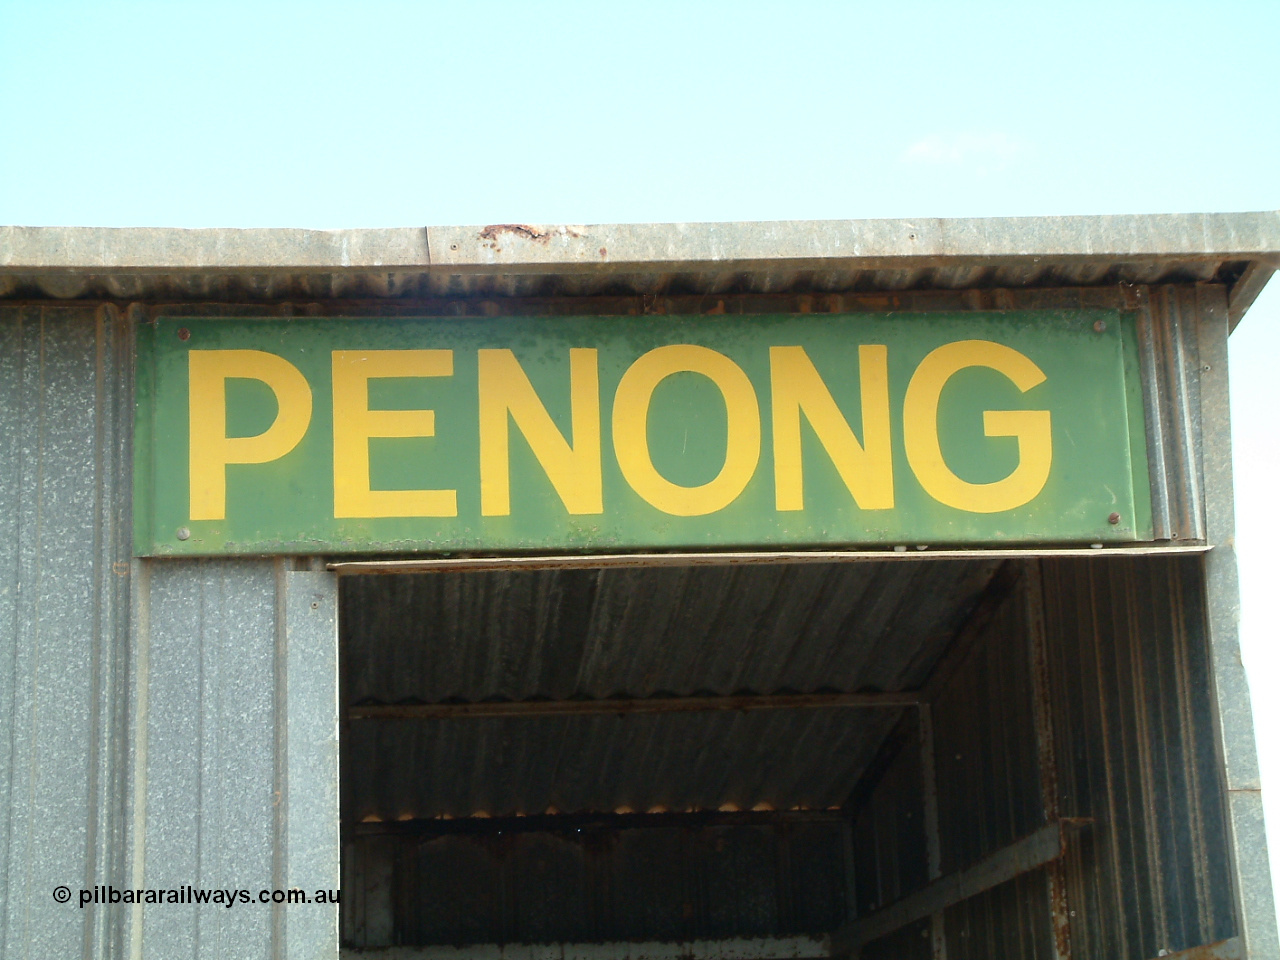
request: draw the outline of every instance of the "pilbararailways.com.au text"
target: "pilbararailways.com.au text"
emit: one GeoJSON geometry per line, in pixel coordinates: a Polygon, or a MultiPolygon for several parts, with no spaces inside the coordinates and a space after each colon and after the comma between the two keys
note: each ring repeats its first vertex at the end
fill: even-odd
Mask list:
{"type": "MultiPolygon", "coordinates": [[[[340,900],[340,889],[318,889],[311,891],[300,889],[262,889],[255,891],[244,889],[218,889],[198,888],[187,885],[176,888],[157,889],[153,888],[117,888],[107,885],[98,885],[91,889],[79,889],[79,907],[92,904],[215,904],[230,908],[237,904],[338,904],[340,900]]],[[[61,899],[55,891],[55,899],[61,899]]]]}

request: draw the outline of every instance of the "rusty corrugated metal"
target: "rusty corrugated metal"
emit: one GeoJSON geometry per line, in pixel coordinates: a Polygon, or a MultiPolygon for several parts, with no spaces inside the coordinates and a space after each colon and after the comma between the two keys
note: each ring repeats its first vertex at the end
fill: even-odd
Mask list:
{"type": "MultiPolygon", "coordinates": [[[[677,695],[910,689],[919,685],[988,582],[999,561],[505,572],[345,578],[341,621],[347,704],[668,696],[677,695]]],[[[490,815],[588,810],[714,809],[724,805],[821,808],[840,805],[901,709],[825,708],[744,713],[438,720],[360,720],[348,722],[343,739],[346,819],[490,815]]]]}
{"type": "MultiPolygon", "coordinates": [[[[951,958],[987,957],[1026,960],[1054,960],[1053,934],[1049,914],[1049,896],[1045,868],[1023,875],[947,909],[944,916],[947,956],[951,958]]],[[[1127,955],[1103,953],[1100,957],[1127,955]]]]}
{"type": "MultiPolygon", "coordinates": [[[[1074,252],[1022,255],[978,238],[966,263],[941,248],[914,259],[901,243],[878,262],[771,263],[769,253],[725,264],[655,258],[652,264],[431,266],[414,252],[383,267],[380,248],[293,266],[270,262],[268,243],[239,263],[113,262],[114,242],[97,237],[86,257],[15,264],[4,259],[13,246],[0,237],[0,298],[82,298],[78,305],[12,304],[0,312],[0,556],[10,574],[0,588],[0,731],[13,748],[0,762],[0,795],[7,825],[0,857],[5,946],[31,955],[152,956],[262,950],[284,930],[283,916],[227,914],[197,923],[188,911],[85,912],[75,920],[47,895],[52,883],[274,882],[285,860],[286,805],[273,803],[285,748],[272,639],[281,636],[281,563],[164,566],[128,561],[130,324],[161,311],[232,315],[584,312],[608,303],[631,312],[1054,307],[1119,302],[1123,283],[1204,283],[1200,290],[1152,290],[1152,320],[1195,328],[1202,344],[1201,384],[1222,380],[1226,360],[1202,348],[1219,300],[1234,322],[1270,273],[1276,250],[1197,246],[1137,232],[1131,245],[1098,245],[1090,222],[1074,252]],[[516,291],[559,300],[512,300],[516,291]]],[[[1045,563],[1053,706],[1063,812],[1091,817],[1068,851],[1074,955],[1151,957],[1233,932],[1232,880],[1243,885],[1244,919],[1261,930],[1248,949],[1269,956],[1273,921],[1259,821],[1243,822],[1257,798],[1242,677],[1208,665],[1201,561],[1091,559],[1045,563]],[[1241,811],[1234,841],[1227,837],[1221,781],[1225,765],[1241,811]],[[1214,684],[1223,718],[1220,748],[1214,741],[1214,684]],[[1223,859],[1234,842],[1242,857],[1234,872],[1223,859]]],[[[996,889],[951,910],[948,920],[955,954],[1040,955],[1039,875],[1029,874],[1010,895],[996,889]]],[[[1166,473],[1177,495],[1194,504],[1196,469],[1213,470],[1199,496],[1220,516],[1213,543],[1230,544],[1224,387],[1196,399],[1191,376],[1184,392],[1158,379],[1212,430],[1205,466],[1166,473]]],[[[471,758],[512,754],[500,731],[450,748],[448,776],[479,783],[493,772],[473,768],[471,758]]],[[[1220,666],[1233,665],[1230,546],[1217,547],[1225,555],[1207,598],[1220,612],[1220,666]]],[[[781,730],[815,767],[862,712],[849,712],[843,732],[781,730]]],[[[927,955],[927,929],[900,930],[863,957],[927,955]]],[[[812,782],[794,755],[778,764],[816,798],[848,773],[812,782]]],[[[567,773],[585,785],[608,754],[603,736],[567,773]]],[[[604,688],[627,692],[633,674],[584,671],[604,688]]],[[[743,727],[719,742],[743,747],[770,740],[743,727]]],[[[701,787],[751,792],[708,768],[701,787]]],[[[870,645],[895,656],[898,638],[885,635],[870,645]]],[[[537,676],[558,689],[575,689],[553,670],[537,676]]],[[[751,758],[724,764],[746,782],[751,758]]],[[[696,758],[653,775],[675,777],[696,758]]],[[[1170,517],[1197,515],[1174,501],[1170,517]]],[[[887,659],[867,672],[894,675],[887,659]]],[[[761,900],[742,906],[744,926],[761,900]]],[[[475,806],[465,789],[458,809],[475,806]]],[[[1180,369],[1198,372],[1188,353],[1180,369]]],[[[699,741],[702,731],[670,734],[699,741]]]]}
{"type": "Polygon", "coordinates": [[[1031,669],[1025,612],[1019,590],[1010,595],[991,619],[981,642],[939,695],[932,708],[934,728],[942,875],[960,870],[1027,835],[1044,823],[1031,693],[1031,669]]]}
{"type": "MultiPolygon", "coordinates": [[[[1034,651],[1027,638],[1028,589],[1042,589],[1048,723],[1052,729],[1059,812],[1071,824],[1063,864],[1072,956],[1156,957],[1236,935],[1222,776],[1215,749],[1201,558],[1101,558],[1040,560],[1041,578],[1028,577],[989,622],[984,638],[933,704],[943,874],[959,870],[1036,829],[1044,820],[1032,698],[1034,651]]],[[[1056,945],[1046,871],[1041,869],[948,909],[944,918],[948,955],[1052,957],[1056,945]]],[[[890,826],[868,833],[855,828],[859,905],[864,910],[874,905],[867,895],[884,875],[910,877],[897,896],[923,885],[924,839],[890,826]]],[[[858,821],[874,818],[876,808],[914,811],[918,793],[906,773],[917,756],[904,749],[901,775],[885,776],[858,821]]]]}
{"type": "MultiPolygon", "coordinates": [[[[953,875],[1036,831],[1044,822],[1035,726],[1031,697],[1031,667],[1023,581],[987,619],[980,637],[930,705],[937,806],[940,875],[953,875]]],[[[922,888],[928,881],[928,849],[921,790],[922,758],[914,740],[905,746],[857,816],[854,832],[859,914],[867,912],[922,888]]],[[[1042,868],[946,909],[940,930],[949,956],[1051,957],[1052,931],[1044,872],[1042,868]],[[1035,904],[1024,900],[1030,894],[1040,898],[1035,904]]],[[[874,942],[875,956],[890,956],[891,945],[916,944],[901,932],[874,942]]],[[[926,923],[920,937],[930,932],[926,923]]]]}
{"type": "Polygon", "coordinates": [[[1140,562],[1100,558],[1096,561],[1043,560],[1045,616],[1063,816],[1092,818],[1095,823],[1068,846],[1066,863],[1073,947],[1080,957],[1111,955],[1155,957],[1236,935],[1223,779],[1214,745],[1213,702],[1205,618],[1203,559],[1149,559],[1140,562]]]}
{"type": "Polygon", "coordinates": [[[344,858],[344,895],[355,894],[345,913],[344,942],[353,947],[491,943],[573,943],[635,941],[687,941],[734,937],[821,936],[847,917],[845,822],[834,816],[829,819],[769,824],[644,826],[624,828],[598,824],[547,830],[394,837],[362,836],[348,841],[344,858]]]}
{"type": "MultiPolygon", "coordinates": [[[[884,907],[925,886],[930,880],[930,871],[924,787],[918,745],[913,737],[907,736],[857,811],[852,828],[856,915],[861,916],[884,907]]],[[[913,718],[906,718],[904,725],[913,726],[913,718]]]]}

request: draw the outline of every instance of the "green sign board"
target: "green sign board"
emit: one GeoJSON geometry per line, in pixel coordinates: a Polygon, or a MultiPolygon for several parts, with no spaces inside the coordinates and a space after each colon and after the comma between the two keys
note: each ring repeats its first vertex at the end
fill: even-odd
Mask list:
{"type": "Polygon", "coordinates": [[[656,548],[1070,544],[1150,539],[1151,523],[1141,395],[1132,318],[1116,311],[647,317],[161,319],[139,332],[135,489],[135,543],[139,555],[585,551],[656,548]]]}

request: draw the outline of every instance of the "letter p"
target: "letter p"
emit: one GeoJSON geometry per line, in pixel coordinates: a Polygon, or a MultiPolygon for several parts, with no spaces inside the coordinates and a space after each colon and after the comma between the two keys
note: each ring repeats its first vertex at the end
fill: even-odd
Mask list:
{"type": "Polygon", "coordinates": [[[312,414],[312,392],[304,376],[295,366],[275,354],[254,350],[192,350],[189,355],[189,462],[190,520],[217,520],[226,518],[226,465],[231,464],[256,464],[276,460],[290,452],[306,433],[312,414]],[[264,433],[246,437],[227,437],[226,380],[233,378],[258,380],[266,384],[276,396],[279,409],[275,420],[264,433]]]}

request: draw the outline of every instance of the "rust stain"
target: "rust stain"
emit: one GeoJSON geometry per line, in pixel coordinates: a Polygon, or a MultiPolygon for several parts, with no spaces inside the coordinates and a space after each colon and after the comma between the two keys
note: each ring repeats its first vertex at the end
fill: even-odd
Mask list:
{"type": "Polygon", "coordinates": [[[492,224],[483,228],[478,235],[478,239],[497,244],[504,234],[514,237],[546,245],[555,234],[559,233],[572,238],[579,238],[581,234],[571,229],[564,227],[549,229],[527,224],[492,224]]]}

